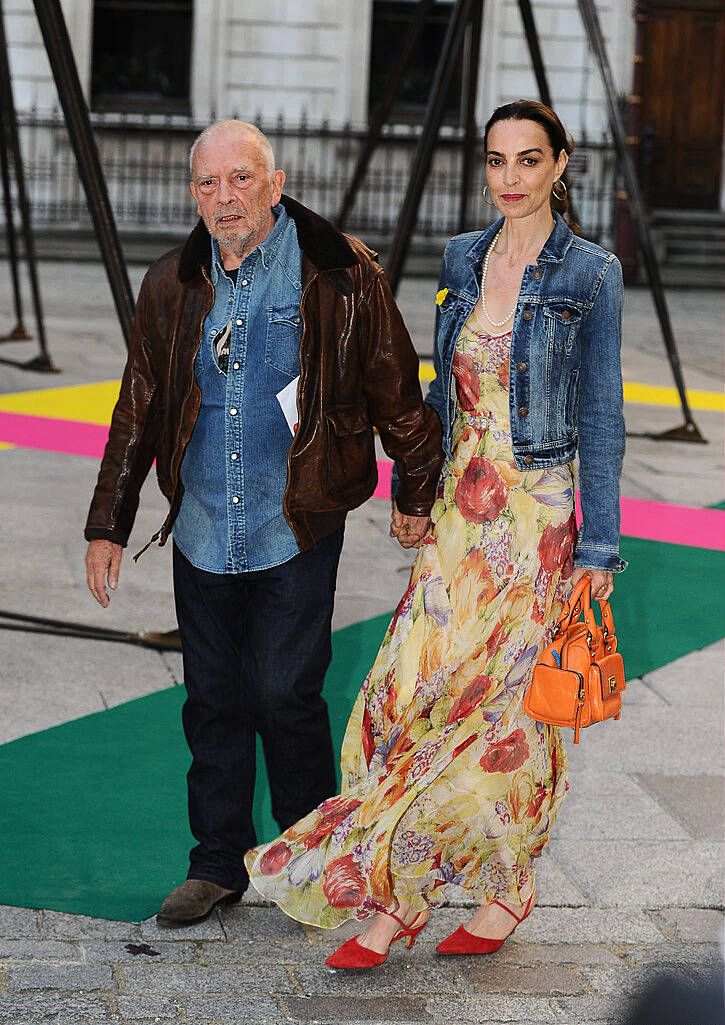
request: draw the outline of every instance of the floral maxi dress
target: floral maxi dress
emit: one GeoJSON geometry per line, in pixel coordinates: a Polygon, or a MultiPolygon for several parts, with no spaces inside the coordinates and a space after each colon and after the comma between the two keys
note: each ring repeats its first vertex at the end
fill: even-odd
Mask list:
{"type": "Polygon", "coordinates": [[[558,728],[529,720],[522,710],[523,696],[541,648],[548,642],[568,593],[575,539],[572,465],[520,472],[514,465],[508,412],[510,335],[487,336],[474,309],[457,342],[453,368],[458,394],[452,457],[444,465],[432,514],[432,530],[419,550],[410,581],[352,711],[342,746],[342,794],[327,800],[274,841],[250,851],[245,858],[253,886],[298,921],[332,929],[353,916],[363,919],[403,898],[417,908],[443,901],[446,883],[459,884],[481,905],[496,898],[515,904],[533,881],[533,858],[542,851],[566,788],[566,757],[558,728]]]}

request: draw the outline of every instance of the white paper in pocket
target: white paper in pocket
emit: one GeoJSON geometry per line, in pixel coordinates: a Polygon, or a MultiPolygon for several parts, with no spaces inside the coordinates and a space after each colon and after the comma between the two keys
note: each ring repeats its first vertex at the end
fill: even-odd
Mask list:
{"type": "Polygon", "coordinates": [[[280,391],[276,396],[291,432],[294,436],[297,430],[298,422],[297,399],[297,388],[299,381],[299,375],[280,391]]]}

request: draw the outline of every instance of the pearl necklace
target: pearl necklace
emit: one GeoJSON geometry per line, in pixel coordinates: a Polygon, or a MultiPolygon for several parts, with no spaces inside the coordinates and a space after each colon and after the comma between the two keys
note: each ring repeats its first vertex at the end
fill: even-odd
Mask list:
{"type": "Polygon", "coordinates": [[[503,229],[500,229],[487,251],[483,263],[481,286],[481,302],[483,311],[490,324],[495,327],[500,327],[507,323],[515,313],[518,302],[518,298],[514,307],[508,315],[502,320],[497,322],[492,319],[487,309],[485,297],[485,283],[488,265],[490,256],[501,234],[503,229]]]}

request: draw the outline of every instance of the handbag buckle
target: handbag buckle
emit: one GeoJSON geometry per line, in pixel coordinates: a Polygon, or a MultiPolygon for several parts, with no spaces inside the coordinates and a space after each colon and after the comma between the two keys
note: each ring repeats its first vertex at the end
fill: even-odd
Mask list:
{"type": "Polygon", "coordinates": [[[610,676],[608,681],[609,685],[610,694],[616,692],[617,688],[617,684],[615,676],[610,676]]]}

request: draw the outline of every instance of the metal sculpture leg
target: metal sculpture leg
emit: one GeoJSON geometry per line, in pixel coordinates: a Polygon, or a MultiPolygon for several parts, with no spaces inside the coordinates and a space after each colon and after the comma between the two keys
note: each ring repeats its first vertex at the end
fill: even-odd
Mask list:
{"type": "Polygon", "coordinates": [[[134,303],[131,289],[87,108],[81,88],[76,66],[59,0],[34,0],[34,6],[54,78],[87,200],[125,340],[129,346],[134,315],[134,303]]]}
{"type": "Polygon", "coordinates": [[[685,422],[682,426],[650,436],[661,439],[706,442],[694,420],[687,399],[684,380],[663,287],[657,259],[652,242],[639,184],[626,137],[626,130],[618,102],[597,10],[592,0],[578,0],[578,4],[591,49],[597,61],[607,100],[611,128],[626,188],[629,205],[638,242],[646,268],[653,298],[663,335],[665,346],[680,399],[685,422]]]}
{"type": "Polygon", "coordinates": [[[465,126],[462,159],[461,192],[459,209],[458,232],[463,234],[468,228],[469,204],[477,144],[477,128],[475,116],[480,57],[481,38],[484,4],[484,0],[474,3],[468,34],[467,59],[465,93],[465,126]]]}
{"type": "Polygon", "coordinates": [[[5,336],[0,336],[0,341],[30,340],[31,336],[27,331],[24,325],[23,308],[18,269],[18,252],[11,193],[9,165],[6,140],[4,131],[0,124],[0,172],[2,179],[3,198],[10,269],[13,288],[16,322],[15,327],[5,336]]]}
{"type": "Polygon", "coordinates": [[[465,27],[469,19],[473,0],[457,0],[451,16],[437,66],[419,141],[413,159],[405,197],[397,223],[386,268],[387,275],[393,292],[397,291],[424,187],[428,173],[443,114],[446,95],[452,76],[456,58],[461,49],[465,27]]]}
{"type": "Polygon", "coordinates": [[[3,139],[7,141],[12,160],[16,184],[25,252],[27,261],[38,334],[40,355],[23,364],[24,368],[48,372],[57,371],[48,352],[41,299],[37,271],[35,248],[30,217],[30,212],[25,185],[25,180],[15,107],[13,97],[2,7],[0,2],[0,101],[3,139]]]}

